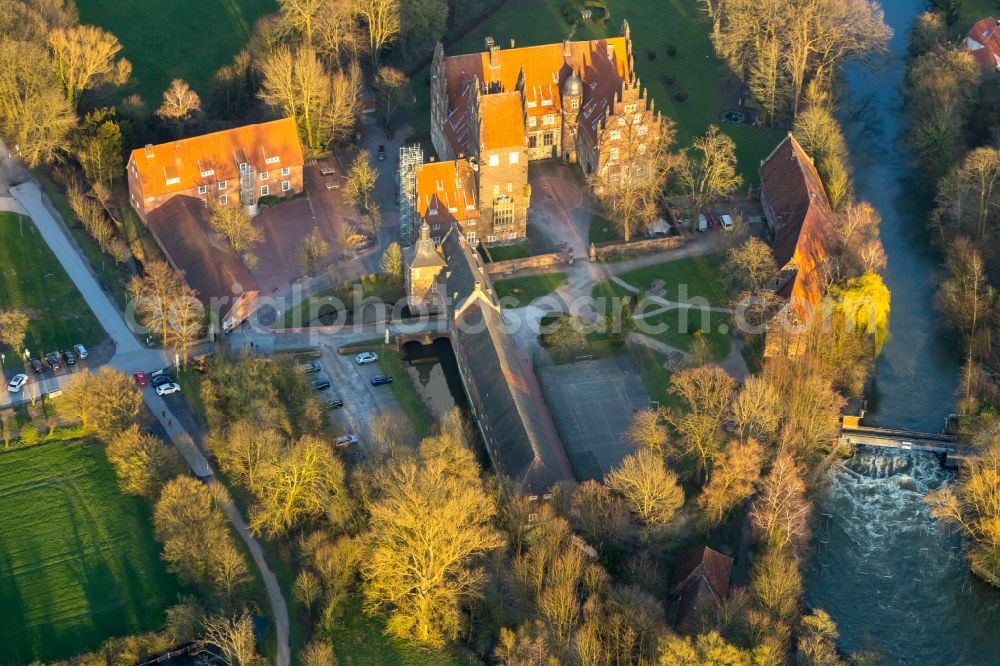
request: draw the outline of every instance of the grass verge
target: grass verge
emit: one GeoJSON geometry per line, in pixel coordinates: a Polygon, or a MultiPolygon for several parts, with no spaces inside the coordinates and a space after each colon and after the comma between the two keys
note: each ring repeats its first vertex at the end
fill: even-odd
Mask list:
{"type": "MultiPolygon", "coordinates": [[[[724,262],[723,256],[715,255],[679,259],[634,270],[618,275],[619,279],[639,289],[643,295],[656,279],[663,280],[665,284],[661,297],[671,301],[682,302],[690,302],[696,299],[704,299],[704,303],[714,306],[727,306],[731,300],[729,294],[718,278],[724,262]]],[[[634,293],[612,280],[607,280],[596,284],[591,294],[595,298],[626,297],[634,293]]]]}
{"type": "MultiPolygon", "coordinates": [[[[435,421],[413,385],[411,377],[404,366],[404,362],[396,348],[387,347],[378,350],[380,366],[384,373],[393,376],[393,382],[389,385],[400,406],[412,422],[418,438],[422,438],[432,433],[435,421]]],[[[377,387],[377,391],[383,388],[377,387]]]]}
{"type": "Polygon", "coordinates": [[[490,256],[493,262],[505,261],[529,257],[532,253],[526,243],[515,244],[492,247],[488,250],[490,256]]]}
{"type": "Polygon", "coordinates": [[[26,664],[36,660],[55,661],[95,649],[107,638],[157,629],[163,624],[165,607],[174,603],[181,588],[162,562],[159,544],[154,540],[149,507],[143,501],[122,494],[100,447],[89,439],[66,443],[52,444],[0,455],[0,568],[0,608],[4,608],[4,621],[0,627],[0,664],[26,664]]]}
{"type": "Polygon", "coordinates": [[[676,308],[654,316],[641,319],[636,322],[638,330],[661,342],[683,350],[690,351],[696,335],[704,336],[713,359],[720,360],[729,353],[731,343],[729,315],[698,308],[676,308]]]}
{"type": "Polygon", "coordinates": [[[498,298],[510,297],[514,301],[504,307],[520,307],[529,304],[533,301],[554,291],[566,282],[567,278],[566,274],[561,272],[554,272],[545,274],[500,280],[493,283],[498,298]]]}

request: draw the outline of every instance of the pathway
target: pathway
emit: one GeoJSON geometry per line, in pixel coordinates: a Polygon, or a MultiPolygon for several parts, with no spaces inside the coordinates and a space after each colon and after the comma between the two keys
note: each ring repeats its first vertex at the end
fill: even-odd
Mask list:
{"type": "MultiPolygon", "coordinates": [[[[24,212],[31,218],[81,294],[114,343],[116,352],[108,365],[127,373],[168,365],[170,361],[164,351],[144,348],[137,339],[122,315],[85,264],[64,230],[43,202],[42,195],[36,183],[27,182],[10,187],[10,191],[24,212]]],[[[249,549],[265,583],[275,623],[278,647],[277,666],[290,666],[289,625],[287,606],[276,578],[268,566],[259,543],[251,535],[247,526],[230,499],[224,506],[226,515],[249,549]]],[[[186,431],[164,401],[149,387],[142,391],[144,400],[197,477],[207,479],[214,475],[211,467],[192,435],[186,431]]],[[[4,205],[11,206],[8,200],[4,205]]]]}

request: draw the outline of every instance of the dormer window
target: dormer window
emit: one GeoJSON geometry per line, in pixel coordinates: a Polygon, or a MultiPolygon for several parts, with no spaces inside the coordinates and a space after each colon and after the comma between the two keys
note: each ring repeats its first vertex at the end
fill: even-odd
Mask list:
{"type": "Polygon", "coordinates": [[[177,177],[166,178],[166,185],[174,185],[179,183],[181,178],[177,177]]]}
{"type": "Polygon", "coordinates": [[[436,182],[436,187],[438,192],[442,192],[444,189],[444,185],[443,181],[439,180],[437,181],[436,182]]]}
{"type": "Polygon", "coordinates": [[[280,162],[280,157],[278,156],[272,156],[274,157],[269,157],[265,159],[265,164],[276,164],[280,162]]]}
{"type": "Polygon", "coordinates": [[[209,169],[205,170],[201,170],[201,177],[206,178],[204,177],[209,177],[214,176],[215,172],[214,169],[209,169]]]}

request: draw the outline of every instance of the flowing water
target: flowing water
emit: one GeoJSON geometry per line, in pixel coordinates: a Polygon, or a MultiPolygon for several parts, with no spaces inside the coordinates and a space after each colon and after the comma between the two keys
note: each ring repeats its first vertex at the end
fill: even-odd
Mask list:
{"type": "MultiPolygon", "coordinates": [[[[928,513],[923,497],[950,477],[932,454],[860,449],[853,458],[830,470],[827,488],[817,500],[814,526],[814,553],[806,573],[806,603],[827,610],[839,625],[842,649],[875,648],[885,664],[1000,664],[1000,593],[969,574],[958,538],[941,530],[928,513]]],[[[869,418],[878,424],[937,432],[953,406],[960,361],[957,341],[931,305],[939,277],[938,260],[929,249],[925,221],[932,194],[907,166],[901,139],[906,42],[910,24],[925,4],[914,0],[882,0],[887,22],[896,31],[888,53],[871,64],[850,66],[845,73],[842,119],[851,155],[857,197],[871,202],[883,216],[882,236],[888,259],[885,281],[892,293],[891,337],[877,363],[869,399],[869,418]]]]}

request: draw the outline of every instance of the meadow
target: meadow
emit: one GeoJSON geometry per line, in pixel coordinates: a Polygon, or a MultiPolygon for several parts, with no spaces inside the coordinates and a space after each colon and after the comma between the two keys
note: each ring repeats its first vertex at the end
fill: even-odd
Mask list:
{"type": "Polygon", "coordinates": [[[90,439],[66,443],[57,442],[0,454],[0,607],[4,612],[4,622],[0,624],[0,664],[11,665],[62,659],[96,649],[106,638],[158,629],[163,625],[165,608],[176,601],[181,589],[160,558],[160,546],[154,539],[149,508],[139,499],[123,495],[99,445],[90,439]]]}

